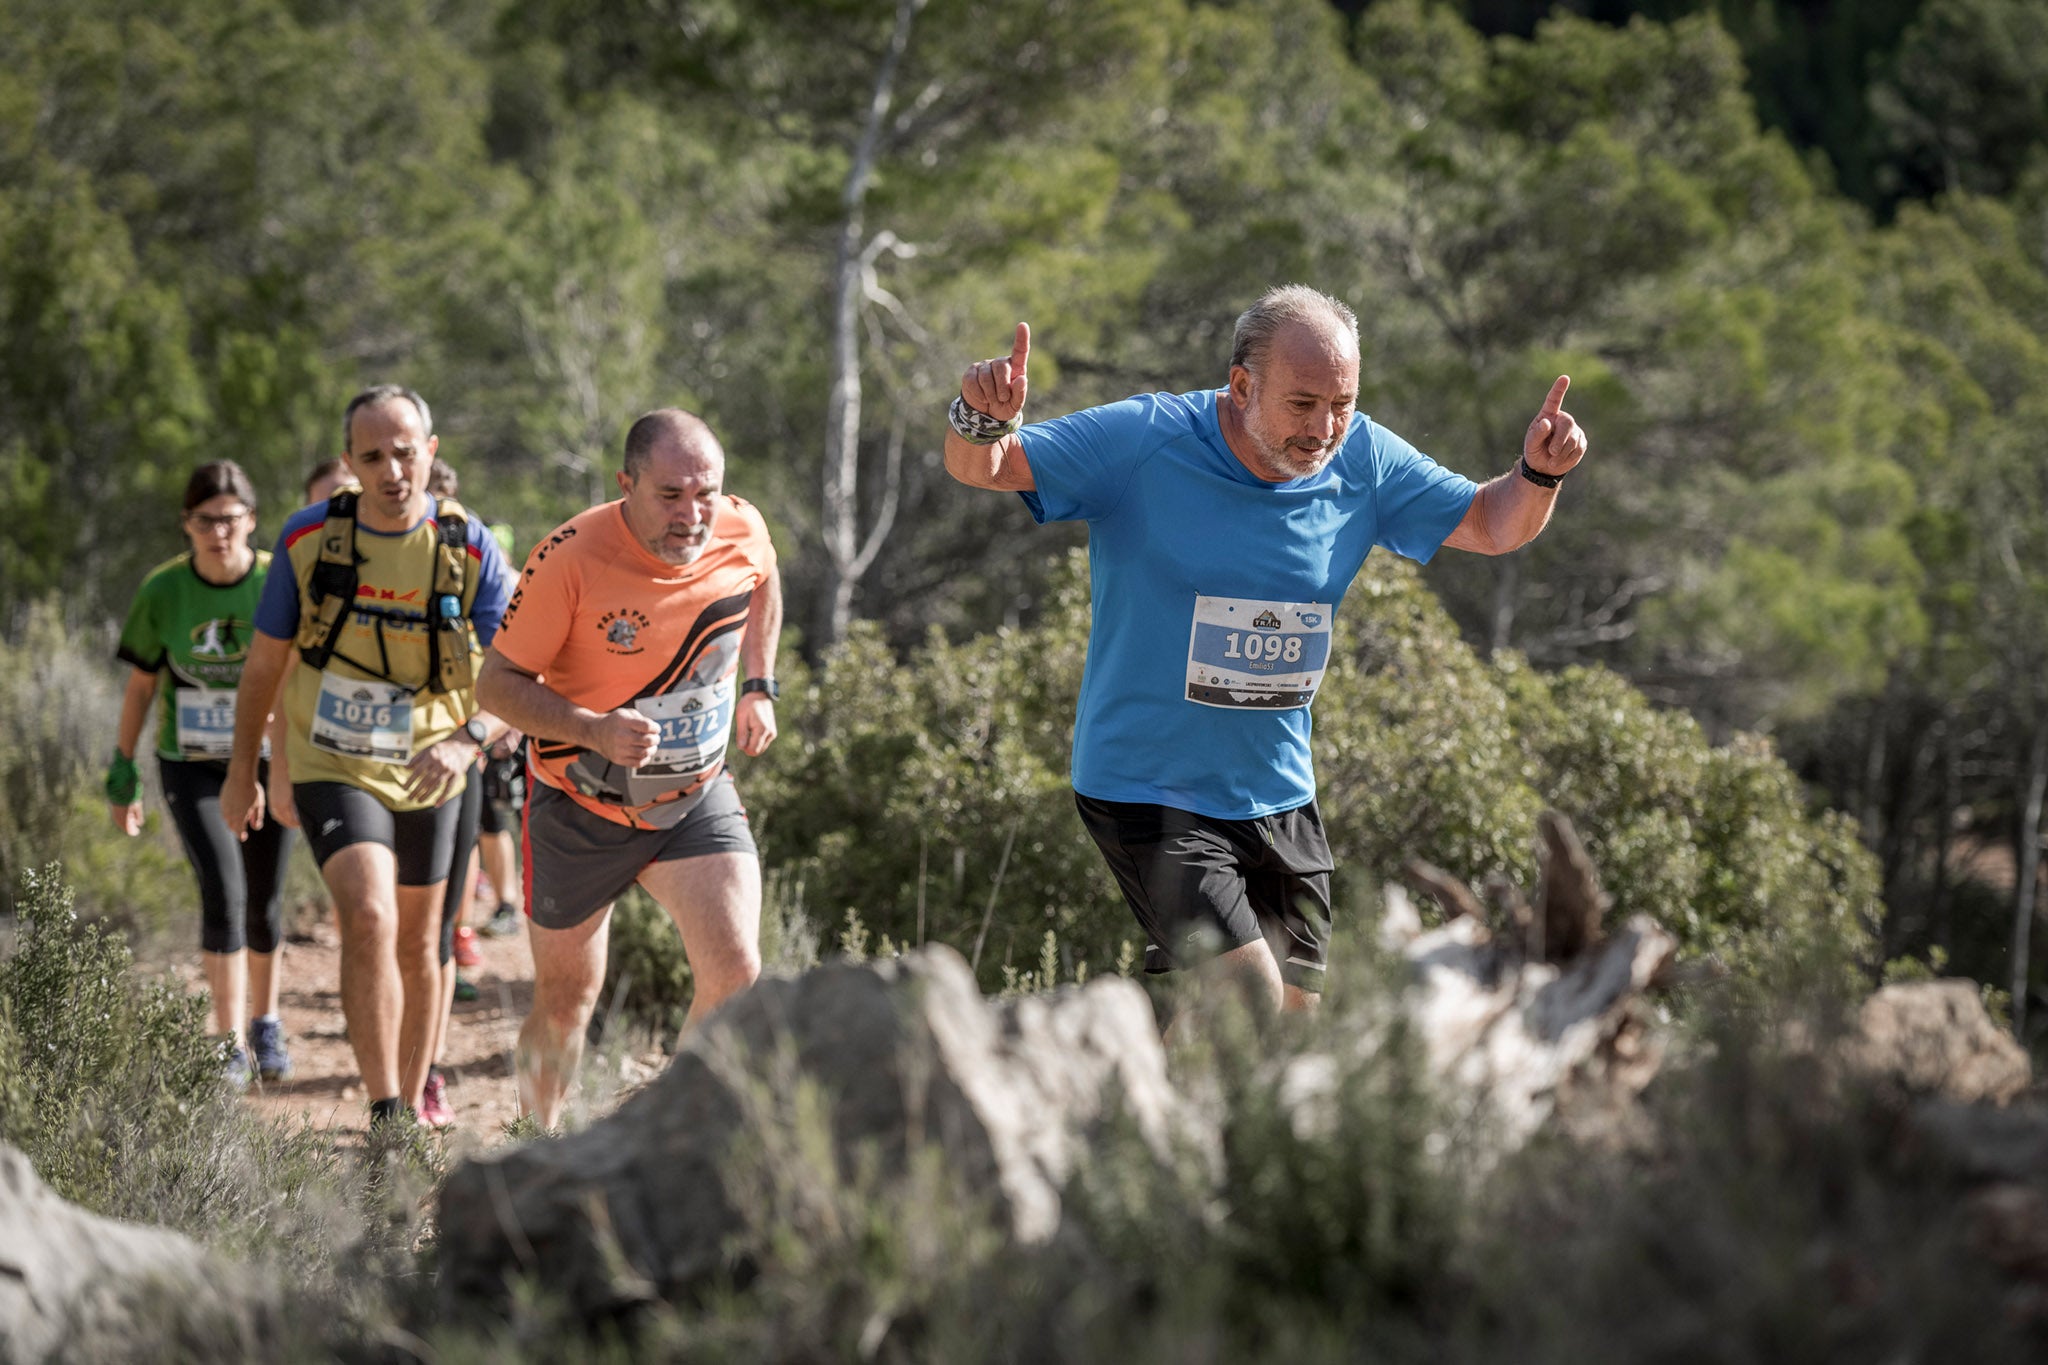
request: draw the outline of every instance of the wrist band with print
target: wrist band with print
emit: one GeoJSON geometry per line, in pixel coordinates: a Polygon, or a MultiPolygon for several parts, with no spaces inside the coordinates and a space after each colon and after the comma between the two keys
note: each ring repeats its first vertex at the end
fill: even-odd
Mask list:
{"type": "Polygon", "coordinates": [[[105,781],[106,796],[111,804],[121,806],[134,804],[140,797],[140,771],[133,759],[116,750],[113,754],[105,781]]]}
{"type": "Polygon", "coordinates": [[[952,429],[962,440],[975,445],[993,445],[1019,430],[1023,424],[1021,411],[1007,421],[1000,421],[968,404],[963,396],[955,396],[949,408],[948,421],[952,429]]]}
{"type": "Polygon", "coordinates": [[[1538,471],[1529,465],[1524,456],[1519,463],[1519,472],[1521,477],[1543,488],[1554,489],[1560,486],[1565,476],[1561,474],[1553,475],[1538,471]]]}

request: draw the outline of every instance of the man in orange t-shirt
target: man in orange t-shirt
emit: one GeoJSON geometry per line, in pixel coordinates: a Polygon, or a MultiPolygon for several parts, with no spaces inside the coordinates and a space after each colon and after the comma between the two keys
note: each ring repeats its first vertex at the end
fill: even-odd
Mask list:
{"type": "Polygon", "coordinates": [[[516,1052],[521,1108],[552,1129],[577,1064],[604,976],[610,905],[636,880],[676,921],[695,982],[690,1024],[757,979],[761,879],[756,848],[724,758],[729,733],[748,756],[762,753],[776,736],[773,670],[783,609],[775,553],[758,510],[723,491],[724,453],[708,425],[690,413],[668,408],[641,417],[628,432],[618,483],[625,497],[578,514],[533,548],[477,683],[480,703],[531,737],[531,777],[521,830],[536,991],[516,1052]]]}

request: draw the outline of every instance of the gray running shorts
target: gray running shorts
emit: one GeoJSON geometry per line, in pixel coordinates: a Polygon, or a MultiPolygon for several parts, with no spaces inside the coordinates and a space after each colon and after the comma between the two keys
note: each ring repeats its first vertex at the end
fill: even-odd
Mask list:
{"type": "Polygon", "coordinates": [[[722,853],[758,855],[747,817],[729,771],[716,777],[700,802],[673,829],[637,830],[590,812],[561,790],[537,781],[529,784],[523,815],[522,848],[528,914],[536,925],[551,929],[573,928],[608,906],[651,864],[722,853]]]}

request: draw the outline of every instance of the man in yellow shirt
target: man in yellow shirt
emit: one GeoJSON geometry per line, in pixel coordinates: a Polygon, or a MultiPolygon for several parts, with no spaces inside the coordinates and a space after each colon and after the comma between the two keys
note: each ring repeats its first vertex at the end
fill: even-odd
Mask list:
{"type": "Polygon", "coordinates": [[[289,518],[280,535],[240,687],[235,740],[220,808],[231,829],[261,827],[265,801],[255,773],[264,720],[282,692],[289,766],[298,819],[337,906],[342,939],[342,1004],[374,1123],[411,1113],[426,1081],[439,990],[438,929],[461,795],[476,753],[504,727],[477,710],[473,680],[480,661],[470,639],[489,644],[511,594],[514,574],[488,529],[451,500],[431,497],[426,483],[437,444],[426,402],[408,389],[383,384],[355,396],[344,413],[345,460],[358,485],[289,518]],[[286,670],[295,652],[304,666],[286,670]]]}

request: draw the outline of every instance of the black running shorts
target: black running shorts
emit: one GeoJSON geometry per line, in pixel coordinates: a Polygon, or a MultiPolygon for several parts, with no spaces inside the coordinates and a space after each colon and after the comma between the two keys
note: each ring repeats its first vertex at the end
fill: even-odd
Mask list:
{"type": "Polygon", "coordinates": [[[447,879],[450,872],[462,803],[459,795],[445,800],[437,807],[394,813],[374,795],[345,783],[320,781],[293,784],[301,831],[306,835],[317,864],[323,867],[328,859],[345,847],[364,842],[377,842],[395,851],[398,886],[429,886],[447,879]]]}
{"type": "Polygon", "coordinates": [[[528,912],[534,923],[548,929],[574,928],[614,902],[650,864],[721,853],[758,854],[746,815],[729,771],[716,777],[700,802],[670,829],[637,830],[592,813],[558,789],[541,782],[530,782],[521,839],[528,912]]]}
{"type": "Polygon", "coordinates": [[[455,933],[467,889],[472,883],[472,856],[477,845],[481,814],[487,805],[482,780],[483,765],[480,761],[472,767],[463,793],[454,800],[458,808],[447,883],[445,887],[440,936],[439,962],[444,966],[452,960],[455,933]]]}
{"type": "Polygon", "coordinates": [[[1216,819],[1161,805],[1100,800],[1076,793],[1077,807],[1147,938],[1145,969],[1151,973],[1172,971],[1264,938],[1273,950],[1284,981],[1307,991],[1321,992],[1331,914],[1330,884],[1333,862],[1316,803],[1253,819],[1216,819]]]}

